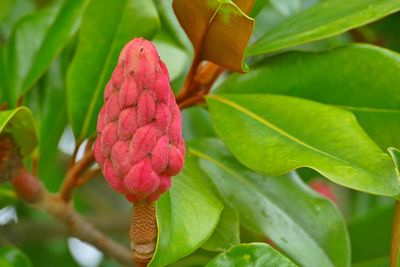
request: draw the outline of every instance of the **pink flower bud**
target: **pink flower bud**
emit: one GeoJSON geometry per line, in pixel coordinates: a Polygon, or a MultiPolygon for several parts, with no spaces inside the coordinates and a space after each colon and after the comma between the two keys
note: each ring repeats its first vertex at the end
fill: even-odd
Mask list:
{"type": "Polygon", "coordinates": [[[156,49],[152,43],[142,38],[136,38],[128,43],[123,49],[119,57],[118,63],[105,89],[104,98],[105,102],[98,115],[97,128],[98,136],[94,148],[95,157],[102,170],[104,176],[112,188],[119,193],[124,194],[129,201],[134,202],[145,200],[154,201],[171,187],[171,176],[177,175],[182,169],[184,162],[185,146],[182,136],[181,115],[169,83],[169,75],[164,63],[160,59],[156,49]]]}

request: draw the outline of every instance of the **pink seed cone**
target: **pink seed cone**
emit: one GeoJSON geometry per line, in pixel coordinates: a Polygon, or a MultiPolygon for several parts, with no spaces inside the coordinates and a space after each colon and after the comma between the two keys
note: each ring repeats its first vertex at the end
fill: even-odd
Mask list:
{"type": "Polygon", "coordinates": [[[164,63],[160,59],[156,49],[152,43],[142,38],[136,38],[129,42],[123,49],[119,57],[118,63],[112,74],[111,80],[107,83],[104,94],[105,102],[98,115],[97,128],[97,138],[94,148],[95,157],[102,170],[104,176],[112,188],[119,193],[124,194],[129,201],[134,202],[145,200],[154,201],[171,186],[171,176],[176,175],[181,171],[184,163],[185,146],[182,135],[181,116],[180,112],[169,84],[169,75],[164,63]]]}

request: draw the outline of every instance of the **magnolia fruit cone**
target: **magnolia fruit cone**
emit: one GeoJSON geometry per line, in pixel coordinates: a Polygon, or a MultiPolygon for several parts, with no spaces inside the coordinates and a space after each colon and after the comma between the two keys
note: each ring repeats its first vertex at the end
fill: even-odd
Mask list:
{"type": "Polygon", "coordinates": [[[183,167],[185,150],[184,142],[182,136],[181,115],[174,96],[169,84],[169,76],[165,65],[160,59],[156,49],[152,43],[142,38],[138,38],[129,42],[123,49],[119,57],[118,63],[105,89],[104,98],[105,103],[98,116],[97,127],[98,136],[94,147],[95,157],[102,170],[104,176],[114,190],[125,195],[128,200],[134,203],[140,201],[156,201],[171,185],[171,176],[177,175],[183,167]]]}
{"type": "Polygon", "coordinates": [[[184,162],[185,147],[182,135],[181,114],[169,84],[169,76],[165,64],[161,61],[153,44],[145,39],[137,38],[128,43],[123,49],[119,57],[118,63],[105,89],[104,96],[105,103],[98,116],[97,127],[97,138],[94,148],[95,157],[102,170],[103,175],[114,190],[124,195],[129,201],[134,203],[130,233],[132,250],[136,263],[147,265],[153,255],[156,246],[157,230],[154,202],[171,187],[171,177],[178,174],[182,169],[184,162]]]}

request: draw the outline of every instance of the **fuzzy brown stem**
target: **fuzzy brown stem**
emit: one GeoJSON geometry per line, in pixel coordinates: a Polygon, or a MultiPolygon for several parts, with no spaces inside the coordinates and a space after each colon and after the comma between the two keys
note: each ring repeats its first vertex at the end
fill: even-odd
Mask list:
{"type": "Polygon", "coordinates": [[[132,211],[132,215],[130,233],[131,244],[132,254],[135,260],[137,266],[145,266],[149,263],[152,258],[155,251],[157,240],[157,230],[156,213],[155,206],[154,202],[143,201],[134,204],[132,211]]]}

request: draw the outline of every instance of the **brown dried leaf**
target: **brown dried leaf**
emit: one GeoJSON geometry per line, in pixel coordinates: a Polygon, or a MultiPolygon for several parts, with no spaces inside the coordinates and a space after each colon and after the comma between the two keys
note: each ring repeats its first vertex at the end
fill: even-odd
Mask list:
{"type": "Polygon", "coordinates": [[[247,69],[244,63],[244,55],[245,49],[254,27],[254,20],[246,15],[240,8],[242,8],[245,12],[249,12],[255,1],[235,0],[237,1],[223,0],[196,0],[192,1],[182,0],[174,0],[173,5],[174,11],[179,21],[192,43],[196,54],[201,60],[208,60],[222,66],[238,72],[243,72],[247,69]]]}

